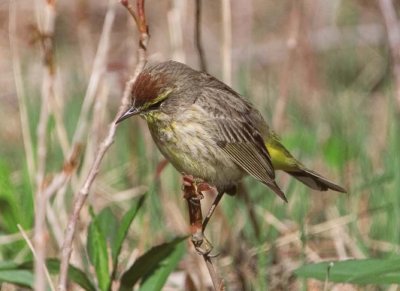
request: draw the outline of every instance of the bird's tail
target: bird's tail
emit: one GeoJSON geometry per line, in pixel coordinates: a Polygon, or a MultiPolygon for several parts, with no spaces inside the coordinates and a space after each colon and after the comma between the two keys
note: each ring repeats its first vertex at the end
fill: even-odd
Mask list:
{"type": "Polygon", "coordinates": [[[286,172],[309,187],[315,190],[323,191],[327,191],[329,189],[340,192],[345,193],[347,192],[344,188],[334,183],[323,177],[317,173],[302,166],[294,170],[288,170],[284,171],[286,172]]]}
{"type": "MultiPolygon", "coordinates": [[[[326,191],[329,189],[340,192],[346,193],[347,191],[342,187],[332,182],[315,172],[304,167],[300,162],[296,160],[286,148],[281,144],[278,136],[272,131],[271,131],[269,136],[265,142],[266,147],[271,156],[271,160],[275,170],[282,170],[289,174],[309,187],[316,190],[322,191],[326,191]]],[[[279,191],[273,189],[279,196],[279,191]]]]}

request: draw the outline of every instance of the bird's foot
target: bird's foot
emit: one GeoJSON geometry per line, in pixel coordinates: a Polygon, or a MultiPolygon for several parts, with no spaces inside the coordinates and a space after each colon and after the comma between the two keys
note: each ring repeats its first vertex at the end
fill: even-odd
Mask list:
{"type": "Polygon", "coordinates": [[[202,232],[196,232],[198,233],[194,233],[191,238],[193,244],[196,250],[200,255],[207,256],[209,255],[213,248],[212,244],[210,242],[204,235],[202,232]]]}
{"type": "Polygon", "coordinates": [[[201,207],[201,201],[204,197],[202,193],[203,191],[205,192],[215,190],[215,189],[201,179],[197,179],[190,175],[183,174],[183,184],[184,198],[188,201],[189,209],[189,214],[192,234],[191,239],[194,246],[199,255],[210,257],[210,252],[212,251],[213,247],[209,240],[204,236],[204,227],[203,223],[201,207]]]}
{"type": "Polygon", "coordinates": [[[202,182],[202,180],[197,178],[195,178],[191,175],[188,175],[184,173],[182,173],[183,185],[185,187],[190,187],[197,183],[202,182]]]}
{"type": "Polygon", "coordinates": [[[195,178],[192,177],[194,176],[188,175],[184,175],[183,178],[182,189],[184,192],[184,198],[191,202],[197,202],[204,198],[203,194],[199,190],[197,186],[197,182],[195,178]]]}
{"type": "Polygon", "coordinates": [[[196,178],[195,178],[191,175],[187,175],[183,174],[183,179],[182,186],[183,184],[183,189],[182,189],[185,193],[191,193],[189,194],[190,195],[186,194],[184,198],[189,198],[188,196],[193,200],[200,200],[204,198],[203,192],[211,191],[215,191],[215,189],[206,182],[205,183],[202,179],[196,178]]]}

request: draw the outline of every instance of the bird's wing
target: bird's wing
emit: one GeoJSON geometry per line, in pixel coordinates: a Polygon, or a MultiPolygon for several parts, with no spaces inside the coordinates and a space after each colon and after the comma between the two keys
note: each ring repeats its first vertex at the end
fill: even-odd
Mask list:
{"type": "Polygon", "coordinates": [[[260,181],[264,183],[268,186],[284,200],[286,201],[285,195],[277,185],[275,181],[275,173],[272,165],[271,158],[264,144],[260,134],[252,127],[245,123],[232,121],[233,120],[220,120],[216,119],[214,125],[218,129],[218,133],[214,138],[219,146],[232,160],[249,174],[260,181]]]}
{"type": "Polygon", "coordinates": [[[264,143],[263,138],[250,117],[254,109],[244,100],[238,95],[232,97],[232,92],[228,92],[224,90],[215,90],[215,88],[204,88],[200,98],[213,98],[213,102],[205,99],[201,103],[203,108],[207,113],[209,118],[206,122],[210,122],[210,127],[214,129],[210,134],[220,148],[238,165],[250,175],[267,185],[279,195],[282,199],[286,201],[284,194],[275,182],[275,174],[270,155],[264,143]]]}

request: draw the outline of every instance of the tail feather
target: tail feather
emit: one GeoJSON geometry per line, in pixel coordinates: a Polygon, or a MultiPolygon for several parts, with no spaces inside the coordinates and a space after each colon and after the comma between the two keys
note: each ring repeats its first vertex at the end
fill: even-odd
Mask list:
{"type": "Polygon", "coordinates": [[[277,194],[283,201],[287,203],[288,201],[284,193],[276,183],[275,181],[267,183],[267,182],[259,180],[267,186],[277,194]]]}
{"type": "Polygon", "coordinates": [[[274,183],[267,184],[267,186],[271,189],[283,200],[287,203],[288,201],[284,193],[276,183],[274,180],[274,183]]]}
{"type": "Polygon", "coordinates": [[[348,192],[342,187],[332,182],[313,171],[305,168],[300,168],[302,169],[286,171],[289,174],[309,187],[315,190],[323,191],[327,191],[329,189],[340,192],[344,193],[348,192]]]}

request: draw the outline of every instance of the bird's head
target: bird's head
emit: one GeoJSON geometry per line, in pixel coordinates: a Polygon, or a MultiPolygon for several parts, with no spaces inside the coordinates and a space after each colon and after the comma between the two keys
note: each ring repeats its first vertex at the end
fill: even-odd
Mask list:
{"type": "Polygon", "coordinates": [[[133,85],[130,98],[131,98],[131,104],[127,111],[115,122],[118,123],[134,115],[141,114],[145,114],[160,107],[162,103],[166,101],[172,92],[179,87],[180,80],[183,73],[190,68],[183,64],[173,61],[169,61],[146,67],[139,75],[133,85]]]}

